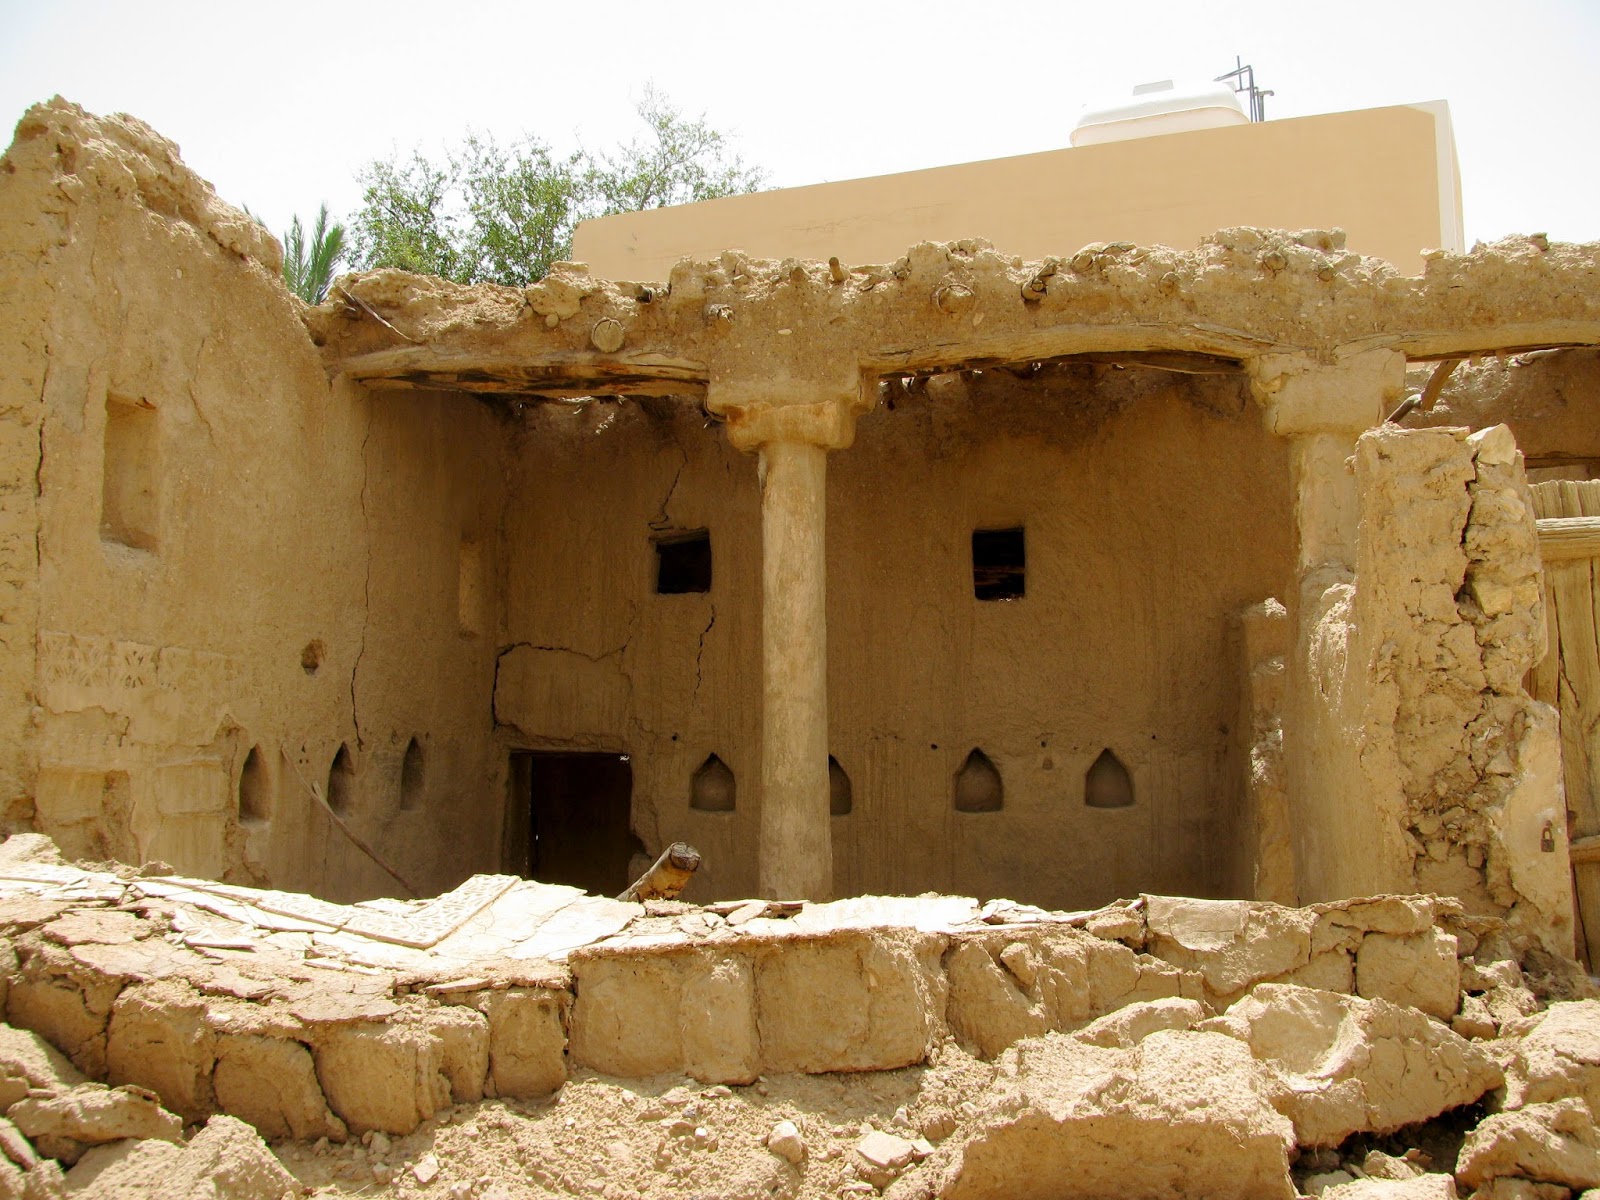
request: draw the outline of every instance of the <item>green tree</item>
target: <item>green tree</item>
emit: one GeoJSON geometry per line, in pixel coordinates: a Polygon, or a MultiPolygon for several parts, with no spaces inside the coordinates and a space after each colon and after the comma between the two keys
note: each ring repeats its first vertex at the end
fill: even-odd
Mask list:
{"type": "Polygon", "coordinates": [[[573,229],[584,214],[581,164],[577,154],[563,161],[552,157],[547,147],[531,137],[508,150],[500,148],[492,139],[469,136],[460,152],[452,160],[464,193],[466,222],[460,241],[462,249],[457,276],[464,282],[491,282],[520,287],[546,274],[550,264],[569,255],[573,229]]]}
{"type": "Polygon", "coordinates": [[[296,215],[283,239],[284,255],[283,270],[285,281],[290,290],[311,305],[320,303],[325,297],[332,283],[335,272],[346,254],[346,230],[342,223],[330,223],[328,208],[323,203],[308,239],[300,218],[296,215]]]}
{"type": "Polygon", "coordinates": [[[585,198],[592,210],[584,215],[606,215],[694,202],[758,190],[766,173],[746,165],[732,149],[728,136],[709,127],[703,117],[688,119],[651,85],[635,109],[647,129],[644,141],[634,140],[610,154],[585,155],[585,198]]]}
{"type": "Polygon", "coordinates": [[[573,231],[581,219],[756,190],[764,173],[745,165],[724,134],[708,127],[703,117],[689,119],[651,88],[637,107],[645,135],[606,153],[579,152],[561,158],[533,136],[503,147],[491,137],[470,134],[438,164],[416,150],[408,157],[374,161],[359,173],[364,202],[352,220],[355,263],[364,268],[393,267],[467,283],[492,282],[518,287],[543,277],[552,263],[569,256],[573,231]]]}
{"type": "Polygon", "coordinates": [[[357,177],[363,188],[362,206],[352,220],[354,261],[364,268],[386,266],[453,279],[461,278],[459,220],[449,211],[450,195],[458,185],[459,173],[451,161],[439,167],[415,150],[408,161],[384,160],[371,162],[357,177]]]}

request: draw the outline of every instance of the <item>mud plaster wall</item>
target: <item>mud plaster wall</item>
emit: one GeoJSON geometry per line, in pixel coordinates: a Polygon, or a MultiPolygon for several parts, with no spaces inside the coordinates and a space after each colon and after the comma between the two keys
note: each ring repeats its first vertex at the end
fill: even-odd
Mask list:
{"type": "MultiPolygon", "coordinates": [[[[854,812],[832,818],[838,893],[944,890],[1072,907],[1155,888],[1190,894],[1242,894],[1251,869],[1235,857],[1245,768],[1237,758],[1240,662],[1234,614],[1285,587],[1292,553],[1286,449],[1266,436],[1236,381],[1080,367],[1022,381],[1004,372],[936,378],[923,393],[891,388],[888,404],[861,422],[854,448],[830,455],[828,485],[830,749],[853,783],[854,812]],[[1026,527],[1026,597],[1008,602],[975,601],[969,560],[973,528],[1026,527]],[[972,749],[982,748],[1004,777],[1004,809],[993,813],[953,812],[953,778],[972,749]],[[1131,771],[1137,803],[1119,811],[1084,807],[1084,773],[1108,746],[1131,771]]],[[[507,746],[605,749],[633,756],[635,829],[652,853],[677,837],[693,842],[706,858],[696,888],[700,898],[753,893],[760,762],[760,518],[755,457],[738,454],[700,414],[665,403],[529,409],[507,523],[507,643],[498,674],[495,709],[507,746]],[[652,530],[711,529],[715,576],[710,594],[654,595],[652,530]],[[690,777],[711,752],[726,761],[738,781],[738,809],[730,815],[689,809],[690,777]]]]}
{"type": "Polygon", "coordinates": [[[481,406],[429,396],[373,401],[357,388],[332,388],[277,273],[277,245],[177,162],[175,148],[132,119],[93,122],[60,102],[29,113],[0,173],[4,279],[5,354],[20,359],[0,373],[8,421],[2,459],[11,484],[0,495],[9,643],[1,720],[9,730],[3,781],[18,819],[36,791],[35,823],[74,854],[165,860],[192,874],[260,881],[348,898],[404,890],[333,830],[310,792],[323,793],[337,747],[347,744],[355,773],[346,818],[421,890],[434,893],[494,856],[500,814],[477,811],[490,736],[485,710],[493,662],[490,638],[463,635],[458,609],[460,540],[487,536],[499,498],[494,416],[481,406]],[[426,802],[398,812],[399,759],[410,736],[423,739],[426,802]],[[238,783],[252,746],[259,756],[252,810],[241,820],[238,783]],[[22,532],[37,475],[37,557],[22,532]]]}
{"type": "Polygon", "coordinates": [[[1522,462],[1508,431],[1500,426],[1469,437],[1465,428],[1407,431],[1386,427],[1362,435],[1353,460],[1361,512],[1355,576],[1330,584],[1306,622],[1307,640],[1301,647],[1308,683],[1285,722],[1297,872],[1302,900],[1367,892],[1422,890],[1459,896],[1471,911],[1502,915],[1570,951],[1571,917],[1554,711],[1526,696],[1522,676],[1544,650],[1537,538],[1522,462]],[[1555,850],[1542,849],[1546,830],[1555,850]]]}

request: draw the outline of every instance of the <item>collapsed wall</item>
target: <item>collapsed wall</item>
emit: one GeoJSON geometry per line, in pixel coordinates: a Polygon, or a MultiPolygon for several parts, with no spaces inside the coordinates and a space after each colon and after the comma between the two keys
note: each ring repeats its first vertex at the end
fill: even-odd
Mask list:
{"type": "MultiPolygon", "coordinates": [[[[1600,1018],[1571,1003],[1538,1017],[1541,1000],[1588,995],[1581,973],[1452,900],[1388,896],[1299,908],[1152,896],[1077,914],[955,897],[864,897],[827,904],[625,904],[529,881],[483,875],[431,902],[342,905],[197,879],[65,865],[45,839],[23,835],[0,849],[0,1005],[7,1021],[66,1053],[70,1066],[0,1028],[0,1092],[42,1152],[73,1161],[93,1143],[126,1136],[175,1139],[178,1127],[226,1112],[278,1143],[283,1162],[320,1168],[334,1143],[345,1179],[386,1185],[396,1175],[473,1190],[474,1152],[445,1128],[483,1113],[486,1137],[547,1118],[567,1131],[534,1159],[514,1150],[495,1182],[521,1196],[525,1185],[585,1193],[576,1177],[597,1139],[609,1138],[604,1175],[652,1195],[698,1160],[703,1184],[732,1171],[738,1192],[779,1183],[790,1195],[994,1196],[1108,1194],[1144,1196],[1292,1195],[1315,1166],[1415,1137],[1438,1152],[1421,1125],[1483,1101],[1536,1124],[1556,1077],[1600,1018]],[[592,1088],[626,1082],[617,1126],[572,1130],[592,1088]],[[92,1114],[146,1103],[141,1087],[176,1117],[118,1133],[92,1114]],[[798,1112],[785,1102],[810,1075],[823,1086],[798,1112]],[[29,1072],[20,1109],[5,1078],[29,1072]],[[773,1123],[773,1111],[801,1116],[805,1130],[773,1123]],[[856,1120],[825,1130],[826,1113],[849,1111],[856,1120]],[[655,1154],[633,1162],[635,1129],[655,1154]]],[[[1461,1171],[1515,1175],[1491,1120],[1461,1171]]],[[[1571,1115],[1563,1127],[1600,1146],[1592,1120],[1571,1115]]]]}
{"type": "Polygon", "coordinates": [[[1458,897],[1474,911],[1507,916],[1517,928],[1540,932],[1551,948],[1570,954],[1573,929],[1558,746],[1554,711],[1528,697],[1522,681],[1545,649],[1537,532],[1521,461],[1508,429],[1498,426],[1469,435],[1465,429],[1377,429],[1359,438],[1353,464],[1359,519],[1354,573],[1331,580],[1304,619],[1300,666],[1307,679],[1286,719],[1285,741],[1308,747],[1289,793],[1297,816],[1296,865],[1302,896],[1329,896],[1357,890],[1433,891],[1458,897]]]}

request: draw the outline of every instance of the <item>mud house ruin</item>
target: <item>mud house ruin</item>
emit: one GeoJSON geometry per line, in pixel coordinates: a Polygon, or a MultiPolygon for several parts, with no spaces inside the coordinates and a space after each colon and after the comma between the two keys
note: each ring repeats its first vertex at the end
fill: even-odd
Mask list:
{"type": "MultiPolygon", "coordinates": [[[[1072,909],[1142,892],[1310,902],[1387,892],[1445,893],[1568,952],[1575,937],[1566,809],[1590,819],[1593,796],[1564,796],[1558,713],[1525,689],[1547,646],[1539,534],[1525,468],[1600,461],[1592,409],[1600,314],[1596,249],[1523,239],[1430,259],[1416,277],[1346,251],[1338,233],[1222,230],[1192,250],[1099,243],[1063,258],[1023,261],[980,241],[919,245],[887,265],[721,258],[678,264],[662,282],[607,282],[569,264],[529,288],[463,287],[386,270],[348,277],[314,310],[286,294],[274,239],[215,195],[150,128],[54,101],[24,117],[0,174],[0,322],[4,323],[0,780],[11,827],[43,830],[77,858],[166,861],[187,874],[350,898],[443,892],[474,872],[505,871],[616,892],[634,865],[680,838],[702,850],[698,898],[945,891],[1072,909]],[[1407,421],[1384,419],[1444,365],[1478,357],[1407,421]]],[[[1591,544],[1579,513],[1547,536],[1591,544]]]]}

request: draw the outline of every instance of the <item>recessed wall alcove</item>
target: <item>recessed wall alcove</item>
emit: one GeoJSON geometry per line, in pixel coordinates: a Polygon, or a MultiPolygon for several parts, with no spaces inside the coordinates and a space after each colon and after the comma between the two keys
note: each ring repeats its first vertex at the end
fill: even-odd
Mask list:
{"type": "Polygon", "coordinates": [[[853,809],[853,788],[850,778],[836,758],[830,754],[828,761],[829,779],[830,815],[841,816],[850,814],[853,809]]]}
{"type": "Polygon", "coordinates": [[[691,780],[690,807],[701,812],[733,812],[736,808],[736,782],[733,773],[720,757],[712,752],[695,772],[691,780]]]}
{"type": "Polygon", "coordinates": [[[980,749],[974,748],[955,777],[954,790],[954,806],[956,811],[970,813],[999,812],[1004,806],[1004,786],[1000,773],[988,756],[980,749]]]}
{"type": "Polygon", "coordinates": [[[1110,748],[1105,748],[1086,771],[1084,790],[1084,804],[1089,808],[1110,809],[1131,807],[1135,802],[1133,783],[1127,768],[1110,748]]]}
{"type": "Polygon", "coordinates": [[[342,815],[348,812],[353,803],[355,790],[354,777],[354,765],[347,745],[341,744],[330,766],[326,791],[326,799],[333,812],[342,815]]]}

